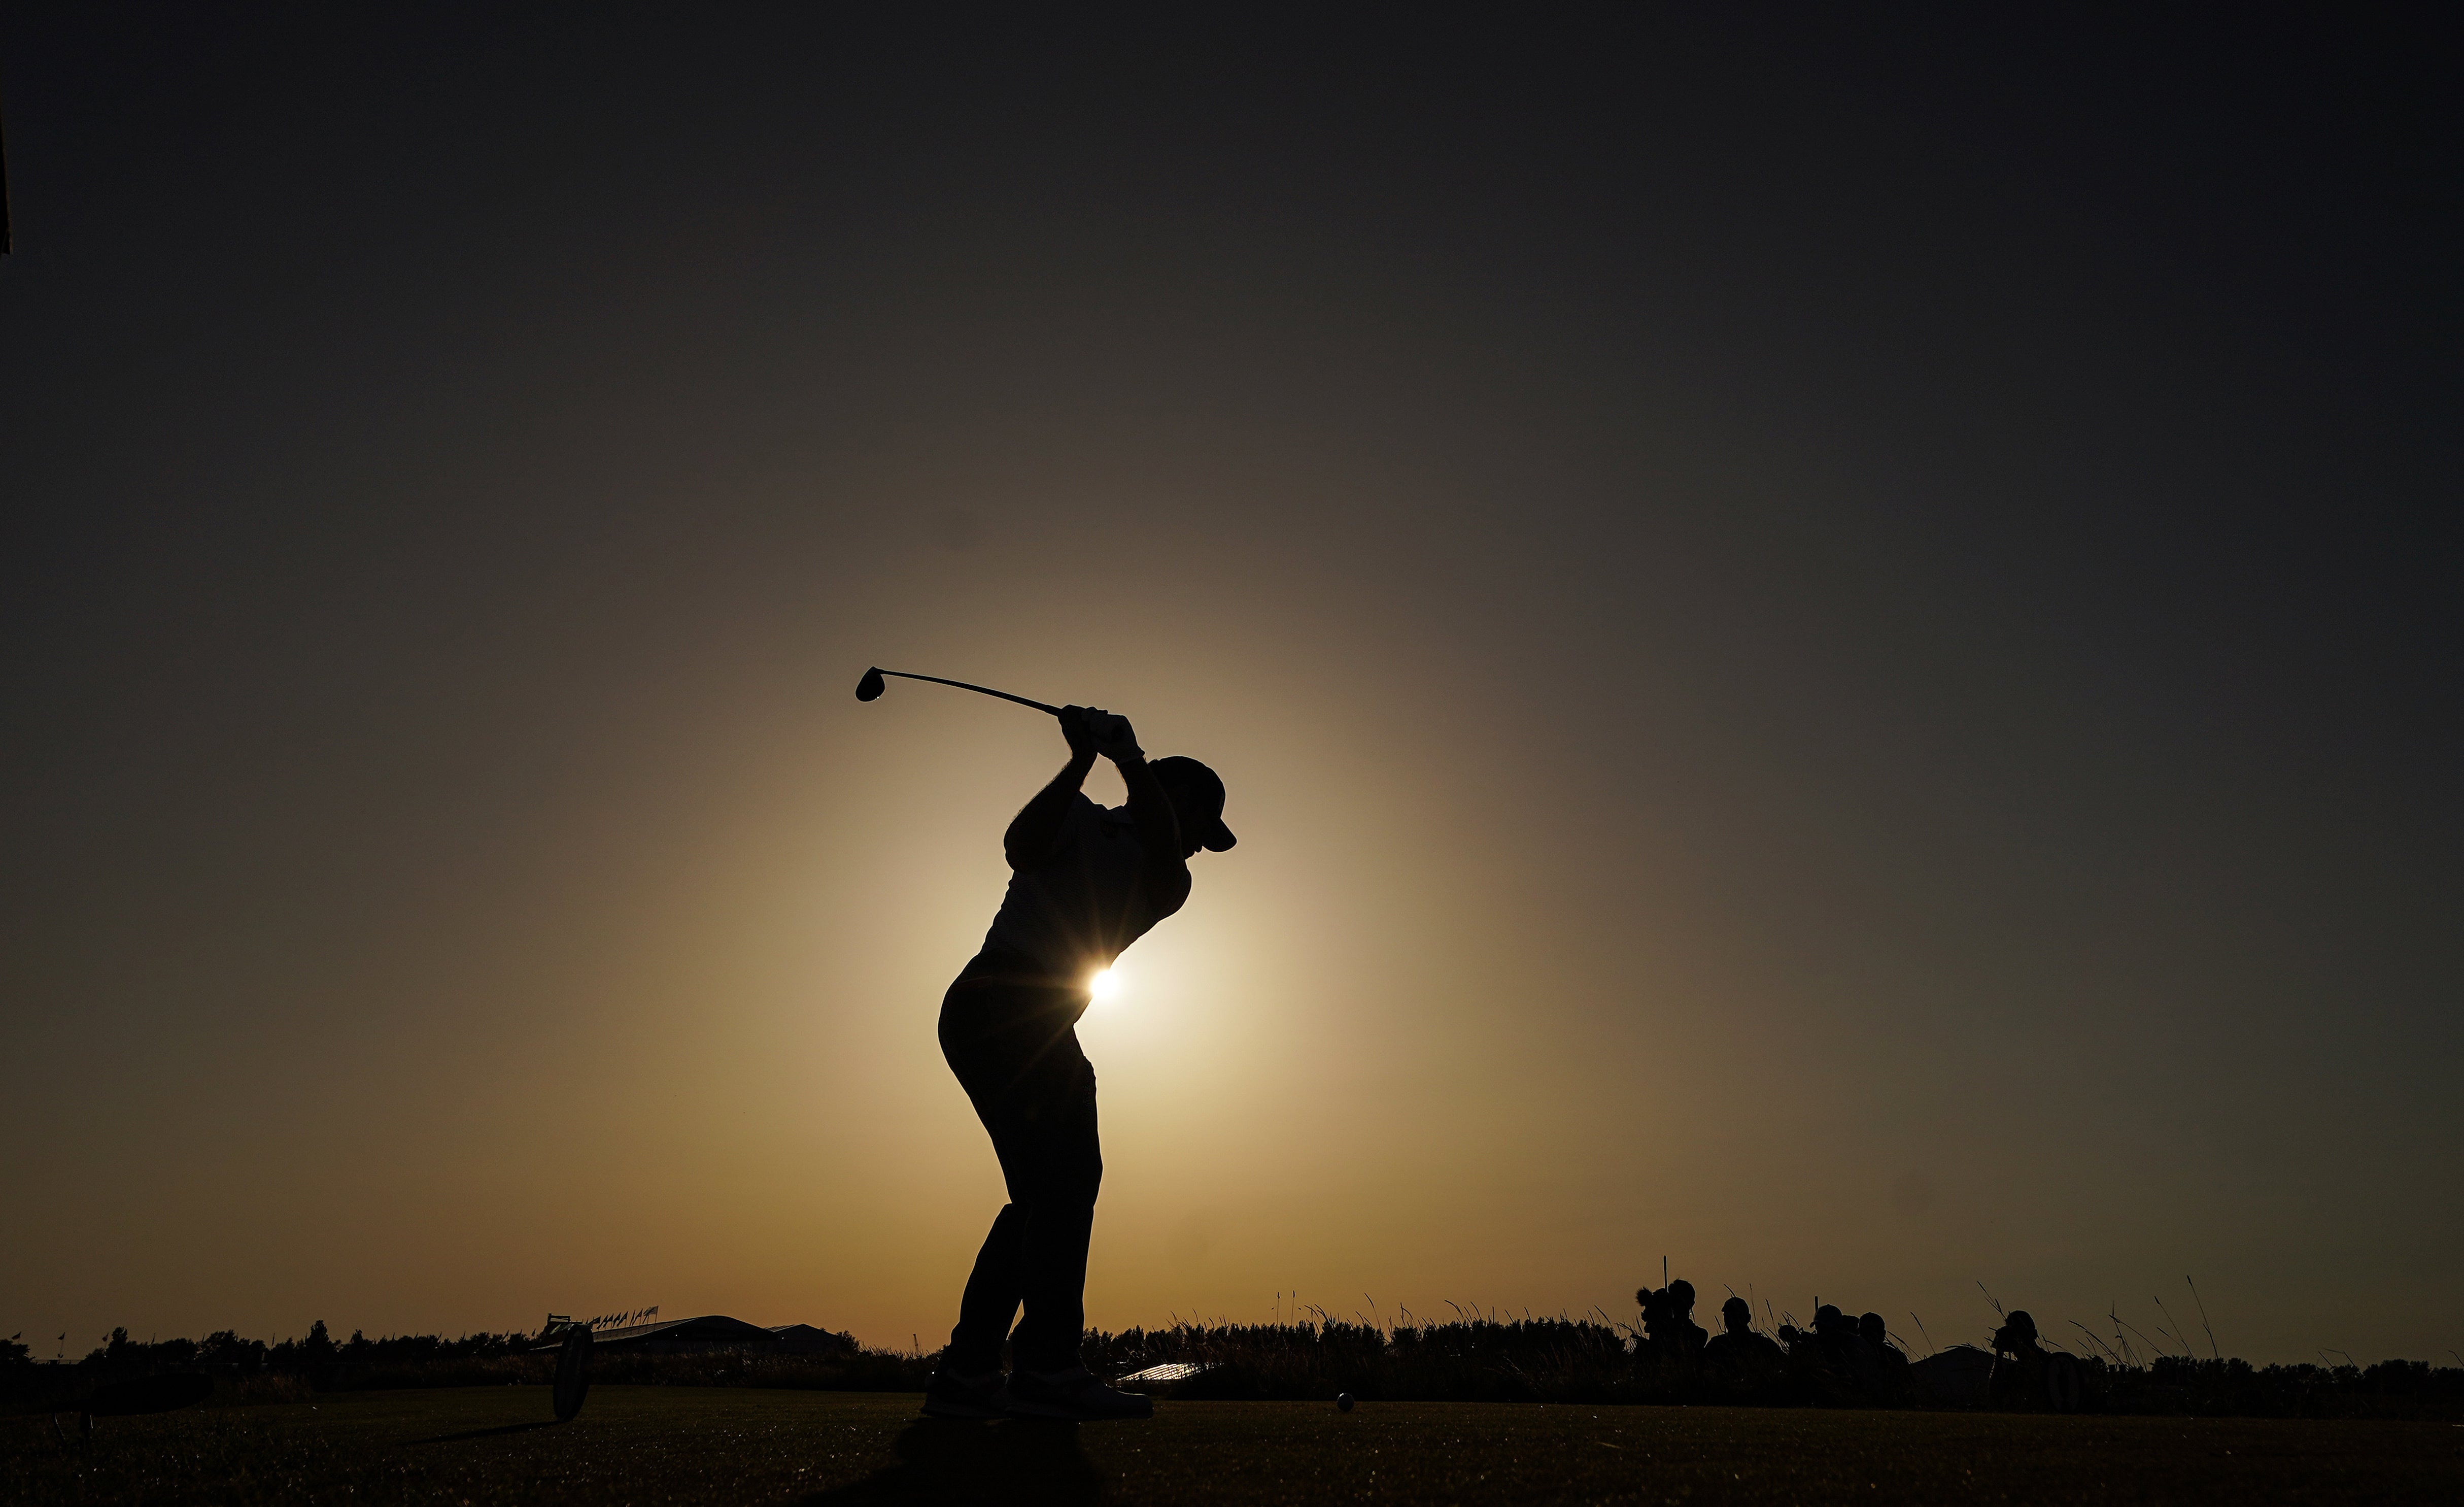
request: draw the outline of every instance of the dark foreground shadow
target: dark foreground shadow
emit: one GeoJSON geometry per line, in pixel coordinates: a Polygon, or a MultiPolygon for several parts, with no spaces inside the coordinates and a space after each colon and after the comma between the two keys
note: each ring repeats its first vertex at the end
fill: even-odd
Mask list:
{"type": "Polygon", "coordinates": [[[805,1498],[806,1507],[873,1507],[878,1504],[1000,1502],[1004,1507],[1074,1507],[1102,1500],[1103,1481],[1081,1449],[1076,1425],[1018,1420],[979,1423],[920,1419],[903,1430],[892,1446],[901,1463],[862,1480],[805,1498]]]}
{"type": "Polygon", "coordinates": [[[437,1444],[513,1434],[556,1426],[554,1420],[541,1420],[471,1430],[408,1441],[410,1445],[437,1444]]]}

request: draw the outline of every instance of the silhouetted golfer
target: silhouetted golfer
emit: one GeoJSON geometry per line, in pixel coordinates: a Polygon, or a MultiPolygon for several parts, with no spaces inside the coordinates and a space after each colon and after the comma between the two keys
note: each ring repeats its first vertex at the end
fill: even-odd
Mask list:
{"type": "Polygon", "coordinates": [[[946,993],[938,1027],[943,1052],[992,1139],[1010,1195],[980,1250],[962,1297],[959,1319],[928,1387],[924,1411],[940,1417],[985,1418],[1006,1413],[1067,1419],[1142,1418],[1153,1414],[1148,1397],[1108,1387],[1080,1363],[1084,1287],[1092,1215],[1101,1177],[1094,1075],[1073,1029],[1089,1003],[1089,980],[1132,942],[1184,903],[1192,883],[1185,861],[1200,850],[1227,851],[1236,841],[1221,820],[1224,787],[1211,769],[1191,758],[1146,761],[1126,720],[1073,704],[1060,714],[1070,760],[1009,824],[1003,846],[1014,875],[984,943],[946,993]],[[1098,753],[1115,763],[1129,790],[1125,809],[1100,809],[1080,791],[1098,753]],[[1010,1341],[1012,1368],[1005,1385],[1001,1368],[1003,1339],[1010,1341]]]}

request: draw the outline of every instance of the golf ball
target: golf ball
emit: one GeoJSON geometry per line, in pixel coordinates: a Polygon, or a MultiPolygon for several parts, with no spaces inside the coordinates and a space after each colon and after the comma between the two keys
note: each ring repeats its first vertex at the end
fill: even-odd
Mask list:
{"type": "Polygon", "coordinates": [[[1336,1404],[1339,1410],[1347,1413],[1352,1410],[1354,1405],[1354,1398],[1348,1392],[1338,1393],[1336,1404]]]}

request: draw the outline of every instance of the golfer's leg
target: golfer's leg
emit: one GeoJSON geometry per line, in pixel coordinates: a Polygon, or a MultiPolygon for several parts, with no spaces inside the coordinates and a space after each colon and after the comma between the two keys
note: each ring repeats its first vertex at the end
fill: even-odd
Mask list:
{"type": "Polygon", "coordinates": [[[952,1332],[947,1365],[956,1373],[971,1375],[1001,1368],[1001,1349],[1022,1298],[1022,1235],[1026,1224],[1024,1211],[1015,1203],[1003,1207],[983,1243],[963,1292],[959,1320],[952,1332]]]}
{"type": "Polygon", "coordinates": [[[1093,1211],[1102,1173],[1093,1072],[1079,1055],[1076,1071],[1045,1105],[1034,1149],[1033,1183],[1023,1237],[1021,1268],[1024,1316],[1014,1338],[1013,1360],[1022,1368],[1049,1371],[1077,1365],[1084,1328],[1084,1291],[1093,1211]]]}
{"type": "Polygon", "coordinates": [[[963,974],[945,1001],[938,1031],[945,1057],[969,1096],[1000,1161],[1011,1201],[1000,1212],[980,1248],[962,1296],[959,1320],[952,1332],[946,1366],[960,1376],[1000,1369],[1002,1346],[1022,1297],[1021,1266],[1026,1212],[1020,1200],[1026,1163],[1009,1088],[1020,1076],[1020,1063],[1004,1038],[1017,1014],[997,992],[970,986],[963,974]]]}

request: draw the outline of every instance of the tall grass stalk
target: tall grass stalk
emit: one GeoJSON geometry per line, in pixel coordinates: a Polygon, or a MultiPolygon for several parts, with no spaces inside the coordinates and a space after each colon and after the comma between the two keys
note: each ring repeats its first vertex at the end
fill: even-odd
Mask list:
{"type": "MultiPolygon", "coordinates": [[[[2172,1332],[2167,1336],[2181,1348],[2184,1359],[2195,1359],[2193,1352],[2182,1335],[2182,1326],[2170,1317],[2169,1311],[2159,1296],[2152,1299],[2168,1324],[2172,1326],[2172,1332]]],[[[2167,1333],[2163,1326],[2159,1326],[2159,1333],[2167,1333]]]]}
{"type": "Polygon", "coordinates": [[[2192,1295],[2202,1320],[2203,1327],[2211,1343],[2211,1360],[2222,1360],[2218,1346],[2201,1298],[2197,1293],[2194,1283],[2187,1274],[2185,1279],[2192,1295]]]}
{"type": "MultiPolygon", "coordinates": [[[[2127,1321],[2120,1320],[2117,1313],[2111,1316],[2122,1328],[2126,1328],[2145,1344],[2152,1355],[2160,1356],[2165,1353],[2161,1347],[2134,1325],[2130,1325],[2127,1321]]],[[[2131,1363],[2139,1363],[2134,1355],[2131,1363]]]]}

